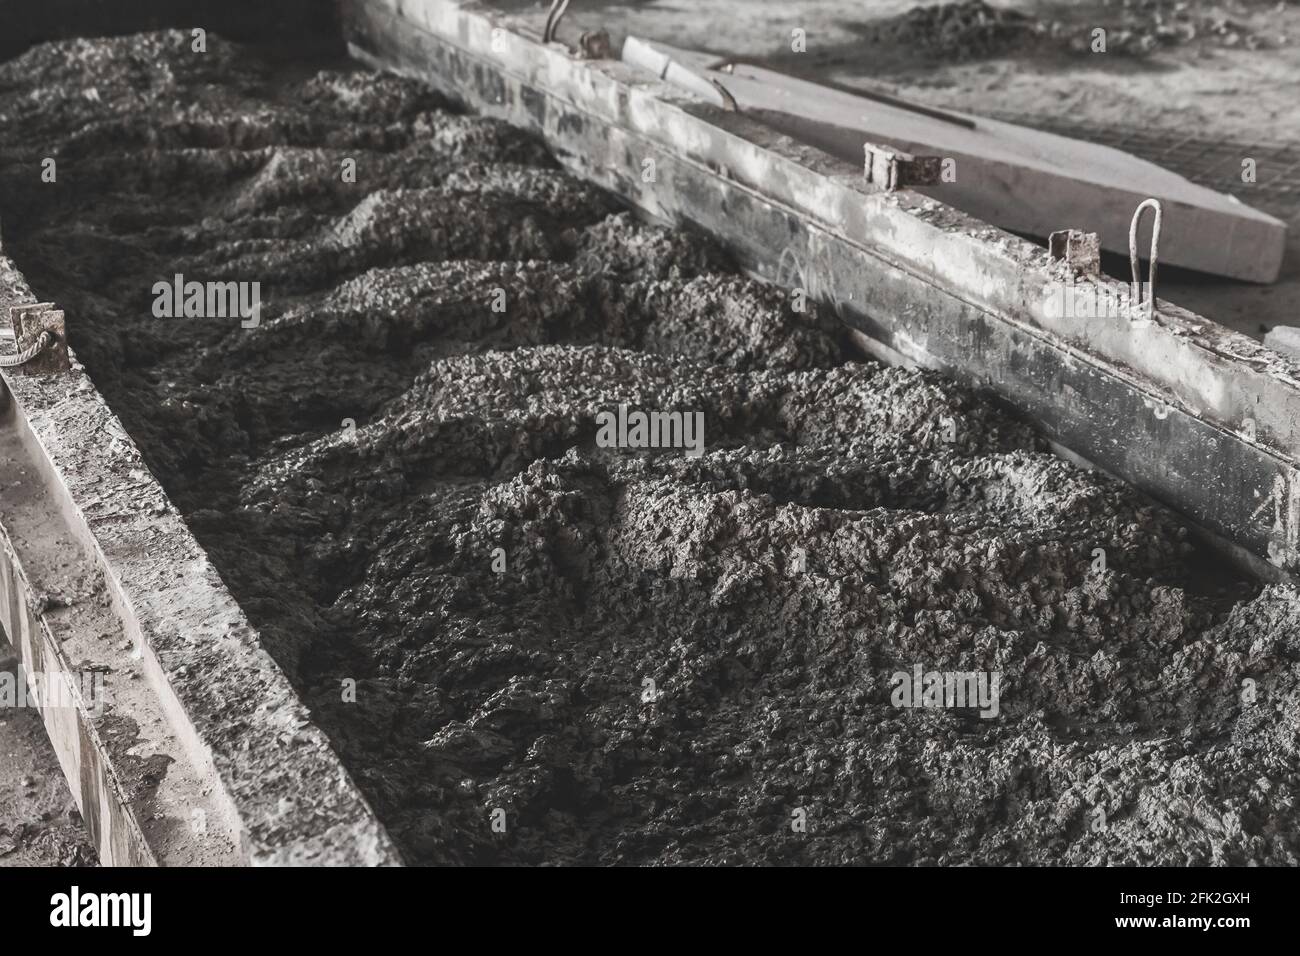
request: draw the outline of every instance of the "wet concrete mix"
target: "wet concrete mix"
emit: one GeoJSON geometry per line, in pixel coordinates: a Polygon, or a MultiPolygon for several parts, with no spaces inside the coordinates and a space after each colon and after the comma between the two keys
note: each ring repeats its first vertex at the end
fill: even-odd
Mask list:
{"type": "Polygon", "coordinates": [[[1062,462],[1027,425],[944,378],[864,361],[831,320],[736,272],[707,239],[640,224],[611,197],[563,173],[539,143],[499,123],[460,114],[415,83],[335,64],[275,64],[212,35],[199,55],[186,32],[43,45],[0,67],[0,195],[5,245],[39,294],[68,310],[71,342],[411,863],[1298,864],[1294,816],[1300,766],[1300,614],[1294,589],[1239,581],[1195,545],[1180,521],[1120,483],[1062,462]],[[261,283],[260,325],[234,317],[157,318],[155,284],[184,280],[261,283]],[[606,446],[601,422],[619,409],[704,414],[704,453],[606,446]]]}

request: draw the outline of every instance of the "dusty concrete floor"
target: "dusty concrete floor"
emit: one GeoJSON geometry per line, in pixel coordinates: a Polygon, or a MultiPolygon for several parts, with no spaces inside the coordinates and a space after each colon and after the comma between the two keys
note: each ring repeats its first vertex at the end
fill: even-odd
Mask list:
{"type": "MultiPolygon", "coordinates": [[[[0,866],[91,866],[96,860],[95,850],[88,842],[80,818],[38,714],[34,709],[0,707],[0,866]]],[[[15,675],[19,672],[17,660],[0,630],[0,673],[15,675]]]]}
{"type": "Polygon", "coordinates": [[[1027,427],[943,379],[858,361],[834,327],[734,272],[707,241],[638,226],[608,197],[561,174],[537,144],[497,124],[452,114],[412,83],[331,69],[286,75],[225,42],[194,58],[183,34],[50,46],[0,69],[0,190],[7,246],[38,291],[69,310],[73,344],[411,862],[1298,863],[1293,817],[1300,776],[1296,592],[1235,581],[1197,550],[1177,521],[1116,483],[1060,462],[1027,427]],[[596,414],[621,404],[704,413],[707,454],[641,454],[597,445],[596,414]],[[179,271],[193,278],[262,282],[267,306],[255,330],[230,319],[156,319],[152,284],[179,271]],[[914,668],[998,673],[999,713],[894,707],[891,675],[914,668]],[[59,158],[59,187],[40,186],[35,143],[59,158]],[[358,159],[357,184],[338,177],[344,159],[358,159]]]}

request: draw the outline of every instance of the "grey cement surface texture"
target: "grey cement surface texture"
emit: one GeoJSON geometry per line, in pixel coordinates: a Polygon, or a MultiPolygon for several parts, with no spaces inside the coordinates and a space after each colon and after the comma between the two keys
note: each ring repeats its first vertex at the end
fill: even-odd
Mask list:
{"type": "Polygon", "coordinates": [[[15,866],[87,866],[96,864],[96,852],[85,833],[75,801],[69,791],[36,707],[32,706],[11,706],[23,698],[7,699],[8,689],[15,686],[21,668],[2,629],[0,629],[0,679],[7,695],[0,706],[0,868],[15,866]]]}
{"type": "Polygon", "coordinates": [[[1178,521],[1120,484],[1057,460],[1030,428],[939,377],[863,362],[831,322],[735,272],[706,240],[636,224],[612,198],[563,174],[539,145],[505,126],[454,113],[414,83],[335,67],[276,68],[220,38],[198,56],[182,33],[43,46],[0,68],[0,195],[5,245],[39,293],[67,310],[72,343],[411,863],[681,863],[1288,864],[1300,863],[1293,814],[1300,778],[1296,592],[1238,581],[1197,548],[1178,521]],[[244,329],[238,317],[155,318],[153,285],[178,273],[197,281],[261,282],[261,325],[244,329]],[[603,447],[600,415],[619,407],[704,414],[704,453],[603,447]],[[975,673],[999,692],[981,707],[910,692],[930,671],[975,673]],[[41,183],[41,158],[56,158],[57,182],[41,183]],[[341,179],[345,159],[356,159],[356,183],[341,179]]]}

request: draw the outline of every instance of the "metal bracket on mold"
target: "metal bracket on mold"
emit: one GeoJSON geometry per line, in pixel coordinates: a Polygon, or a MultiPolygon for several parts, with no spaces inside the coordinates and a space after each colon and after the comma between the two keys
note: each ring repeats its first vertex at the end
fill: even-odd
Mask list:
{"type": "Polygon", "coordinates": [[[1048,248],[1050,257],[1055,260],[1063,260],[1076,276],[1095,276],[1100,274],[1100,242],[1098,234],[1072,229],[1054,231],[1049,235],[1048,248]]]}
{"type": "Polygon", "coordinates": [[[10,320],[18,353],[38,345],[43,333],[49,333],[46,346],[21,365],[17,366],[16,371],[23,375],[50,375],[68,371],[71,367],[67,344],[64,311],[54,308],[54,303],[37,303],[10,307],[10,320]]]}
{"type": "Polygon", "coordinates": [[[919,156],[869,143],[864,145],[865,159],[864,175],[867,182],[884,191],[892,192],[902,188],[921,186],[934,186],[939,184],[942,166],[942,158],[937,156],[919,156]]]}

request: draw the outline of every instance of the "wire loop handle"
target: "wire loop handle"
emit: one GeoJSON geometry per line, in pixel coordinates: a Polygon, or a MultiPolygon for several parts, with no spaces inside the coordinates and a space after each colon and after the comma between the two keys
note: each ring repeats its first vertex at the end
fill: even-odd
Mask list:
{"type": "Polygon", "coordinates": [[[544,43],[551,43],[555,38],[555,33],[561,20],[566,13],[570,0],[553,0],[547,18],[542,39],[544,43]]]}
{"type": "Polygon", "coordinates": [[[1162,207],[1159,201],[1150,197],[1138,205],[1131,222],[1129,240],[1131,274],[1130,297],[1130,310],[1133,315],[1144,302],[1139,277],[1139,258],[1137,248],[1138,232],[1144,211],[1151,208],[1154,212],[1154,218],[1149,260],[1148,288],[1149,297],[1145,302],[1145,314],[1148,319],[1155,314],[1157,268],[1162,219],[1162,207]]]}
{"type": "Polygon", "coordinates": [[[41,333],[35,342],[26,349],[13,355],[0,355],[0,368],[9,368],[21,366],[30,361],[51,345],[54,337],[47,331],[41,333]]]}

